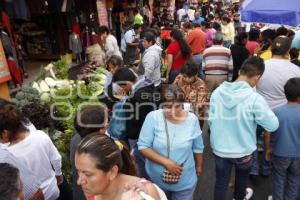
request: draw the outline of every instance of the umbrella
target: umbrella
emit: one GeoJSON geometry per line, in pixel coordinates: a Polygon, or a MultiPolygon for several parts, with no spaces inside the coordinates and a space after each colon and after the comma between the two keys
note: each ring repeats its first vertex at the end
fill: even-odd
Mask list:
{"type": "Polygon", "coordinates": [[[275,24],[281,24],[293,26],[300,26],[300,0],[245,0],[241,7],[241,17],[242,21],[247,22],[257,22],[275,24]]]}

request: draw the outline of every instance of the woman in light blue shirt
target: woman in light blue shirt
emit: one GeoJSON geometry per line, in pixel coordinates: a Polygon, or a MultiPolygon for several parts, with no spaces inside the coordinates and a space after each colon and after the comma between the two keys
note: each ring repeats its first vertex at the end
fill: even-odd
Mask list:
{"type": "Polygon", "coordinates": [[[187,112],[183,110],[184,94],[178,86],[170,85],[162,89],[162,109],[154,111],[148,114],[141,130],[138,145],[139,149],[146,159],[146,170],[148,175],[152,181],[163,189],[167,195],[169,200],[181,199],[182,200],[193,200],[193,197],[197,182],[197,175],[199,176],[202,172],[202,155],[204,147],[198,118],[192,113],[187,112]],[[179,182],[175,184],[169,184],[162,181],[162,176],[165,169],[177,175],[181,175],[179,182]],[[167,128],[169,135],[170,149],[170,153],[168,158],[167,138],[166,129],[167,128]],[[167,127],[165,126],[165,122],[167,123],[167,127]]]}

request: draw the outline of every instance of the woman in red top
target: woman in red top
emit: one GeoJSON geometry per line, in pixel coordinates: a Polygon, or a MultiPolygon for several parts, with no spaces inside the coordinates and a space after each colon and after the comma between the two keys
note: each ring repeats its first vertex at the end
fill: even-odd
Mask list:
{"type": "Polygon", "coordinates": [[[191,50],[189,46],[184,38],[183,33],[178,29],[173,29],[171,33],[172,41],[170,45],[169,45],[167,49],[168,61],[167,76],[167,80],[171,85],[175,79],[178,74],[179,74],[182,67],[185,63],[190,57],[191,53],[191,50]]]}
{"type": "Polygon", "coordinates": [[[126,175],[122,173],[123,165],[125,165],[121,152],[124,147],[119,142],[115,142],[112,138],[104,134],[94,133],[87,136],[80,142],[75,155],[75,165],[78,171],[78,177],[77,184],[81,186],[84,193],[87,197],[88,200],[123,200],[127,199],[134,200],[138,200],[143,199],[141,192],[144,194],[149,195],[155,200],[161,200],[158,192],[159,190],[151,183],[147,181],[141,181],[141,178],[133,176],[126,175]]]}

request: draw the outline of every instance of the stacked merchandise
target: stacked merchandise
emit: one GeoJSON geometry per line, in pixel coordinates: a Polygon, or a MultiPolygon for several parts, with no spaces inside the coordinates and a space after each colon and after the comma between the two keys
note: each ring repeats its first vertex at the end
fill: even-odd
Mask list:
{"type": "Polygon", "coordinates": [[[25,48],[26,53],[29,55],[48,54],[52,54],[52,51],[50,39],[47,36],[46,32],[40,29],[36,24],[32,23],[26,23],[21,26],[21,27],[18,33],[22,36],[23,40],[22,42],[25,48]]]}

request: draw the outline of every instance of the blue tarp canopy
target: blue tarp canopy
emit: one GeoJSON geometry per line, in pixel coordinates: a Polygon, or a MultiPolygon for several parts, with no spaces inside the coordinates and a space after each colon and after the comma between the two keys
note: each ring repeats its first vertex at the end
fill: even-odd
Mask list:
{"type": "Polygon", "coordinates": [[[274,24],[278,24],[294,26],[300,26],[300,0],[245,0],[241,7],[241,17],[242,21],[247,22],[257,22],[274,24]]]}

